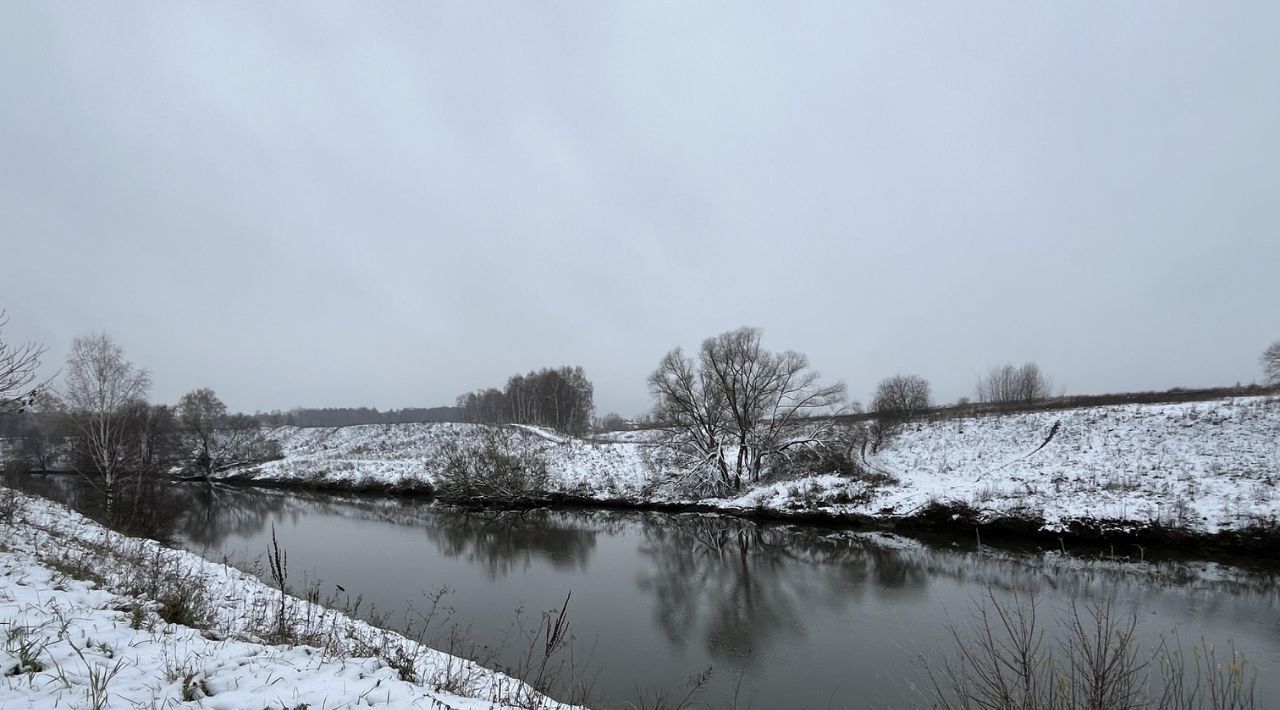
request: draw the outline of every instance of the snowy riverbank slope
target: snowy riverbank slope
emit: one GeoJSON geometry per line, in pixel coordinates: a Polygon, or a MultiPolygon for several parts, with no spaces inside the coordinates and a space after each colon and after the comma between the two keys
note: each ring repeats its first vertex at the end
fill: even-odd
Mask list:
{"type": "MultiPolygon", "coordinates": [[[[450,448],[480,445],[491,428],[473,424],[441,423],[433,424],[395,424],[305,428],[283,427],[271,430],[267,436],[280,442],[285,458],[250,469],[232,472],[232,477],[275,482],[309,482],[317,485],[415,488],[434,484],[435,473],[442,469],[450,448]]],[[[536,427],[512,426],[503,428],[507,446],[517,455],[538,454],[546,461],[554,489],[602,497],[636,495],[657,471],[670,466],[653,458],[662,459],[661,452],[641,443],[613,441],[589,441],[563,436],[536,427]]]]}
{"type": "MultiPolygon", "coordinates": [[[[865,462],[876,475],[866,480],[829,475],[761,484],[732,499],[688,500],[663,483],[680,474],[672,458],[653,445],[651,433],[624,433],[594,441],[565,438],[528,427],[509,427],[513,450],[540,453],[550,469],[552,490],[600,499],[619,498],[661,502],[696,502],[723,508],[829,511],[887,517],[911,515],[933,502],[968,504],[987,517],[1011,515],[1043,520],[1048,529],[1060,529],[1077,520],[1168,525],[1210,533],[1280,520],[1280,398],[1270,396],[1158,405],[1123,405],[922,421],[908,425],[865,462]]],[[[448,448],[480,442],[485,427],[462,424],[402,424],[275,430],[286,458],[237,475],[252,480],[338,486],[414,487],[431,484],[448,448]]]]}
{"type": "Polygon", "coordinates": [[[263,642],[263,624],[274,629],[282,595],[249,575],[191,554],[114,533],[59,505],[19,495],[19,511],[12,521],[0,525],[0,707],[162,708],[197,699],[205,708],[338,708],[363,706],[475,709],[501,707],[563,708],[516,680],[302,600],[287,598],[286,621],[301,638],[325,643],[277,645],[263,642]],[[376,656],[390,654],[391,663],[376,656]]]}
{"type": "Polygon", "coordinates": [[[1164,405],[1127,405],[1040,412],[935,422],[909,427],[871,463],[902,478],[904,486],[887,490],[879,504],[900,511],[926,503],[929,498],[965,501],[987,512],[1038,514],[1051,528],[1080,519],[1152,522],[1210,532],[1237,529],[1259,523],[1275,524],[1280,516],[1280,397],[1255,397],[1164,405]]]}

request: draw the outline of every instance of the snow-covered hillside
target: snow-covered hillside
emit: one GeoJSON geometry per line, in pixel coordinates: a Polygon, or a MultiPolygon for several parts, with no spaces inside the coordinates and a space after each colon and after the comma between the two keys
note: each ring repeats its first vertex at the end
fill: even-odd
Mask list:
{"type": "MultiPolygon", "coordinates": [[[[1127,405],[925,421],[908,425],[865,462],[874,475],[866,479],[827,475],[762,484],[733,499],[686,500],[664,483],[679,473],[671,457],[654,445],[651,433],[634,432],[591,441],[569,438],[530,427],[508,427],[513,451],[540,453],[549,466],[552,490],[601,499],[619,497],[667,502],[697,502],[723,508],[809,509],[880,516],[907,516],[934,502],[963,502],[990,516],[1011,514],[1043,519],[1049,529],[1060,529],[1074,520],[1128,521],[1137,524],[1161,523],[1210,533],[1280,520],[1280,397],[1249,397],[1166,405],[1127,405]]],[[[286,457],[241,475],[260,480],[306,482],[345,486],[413,486],[432,483],[449,447],[475,444],[484,434],[484,426],[461,424],[401,424],[276,430],[271,435],[280,441],[286,457]]]]}
{"type": "MultiPolygon", "coordinates": [[[[320,484],[409,488],[432,484],[451,447],[478,446],[489,428],[479,424],[456,424],[397,424],[318,428],[284,427],[270,431],[270,437],[280,442],[285,458],[236,475],[271,481],[310,481],[320,484]]],[[[654,459],[662,460],[662,452],[644,444],[605,440],[591,441],[566,437],[534,427],[513,425],[504,431],[513,454],[539,454],[546,461],[554,489],[601,497],[636,495],[662,464],[654,463],[654,459]]]]}
{"type": "Polygon", "coordinates": [[[950,420],[911,426],[870,463],[901,478],[903,486],[886,490],[877,504],[903,513],[934,499],[966,501],[985,511],[1028,512],[1042,516],[1051,528],[1075,519],[1151,521],[1212,532],[1278,520],[1280,510],[1280,397],[1256,397],[1165,405],[1129,405],[950,420]],[[1059,428],[1050,441],[1044,444],[1055,425],[1059,428]]]}

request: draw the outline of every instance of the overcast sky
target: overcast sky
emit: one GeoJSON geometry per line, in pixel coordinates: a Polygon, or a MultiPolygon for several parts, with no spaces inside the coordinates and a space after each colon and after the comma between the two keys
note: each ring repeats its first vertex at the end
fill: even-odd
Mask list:
{"type": "Polygon", "coordinates": [[[0,303],[11,315],[5,339],[44,342],[52,371],[76,335],[106,329],[154,379],[153,400],[171,402],[195,386],[213,387],[233,410],[353,405],[387,408],[451,403],[456,395],[544,365],[580,364],[595,382],[598,410],[637,414],[649,406],[644,380],[665,351],[744,324],[764,327],[768,346],[807,352],[815,367],[865,401],[879,378],[898,372],[926,375],[943,402],[971,393],[977,375],[998,362],[1036,360],[1070,393],[1231,384],[1260,379],[1258,354],[1280,331],[1280,3],[969,3],[851,2],[83,3],[39,1],[0,3],[0,303]]]}

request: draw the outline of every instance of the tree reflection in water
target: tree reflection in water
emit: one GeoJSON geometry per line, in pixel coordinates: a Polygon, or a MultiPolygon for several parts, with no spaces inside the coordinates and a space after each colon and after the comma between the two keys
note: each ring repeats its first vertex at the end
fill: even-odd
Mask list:
{"type": "MultiPolygon", "coordinates": [[[[715,666],[707,697],[726,698],[736,692],[734,680],[743,670],[756,707],[823,706],[835,686],[861,687],[856,706],[892,703],[912,681],[911,659],[951,643],[945,624],[966,619],[972,599],[991,590],[1006,600],[1010,593],[1038,595],[1048,612],[1073,601],[1088,603],[1111,596],[1148,620],[1145,644],[1176,624],[1214,638],[1232,638],[1261,665],[1280,660],[1280,595],[1275,566],[1249,570],[1201,562],[1132,564],[1043,553],[1006,553],[957,540],[936,546],[878,534],[754,522],[721,516],[585,510],[476,511],[413,499],[186,484],[171,485],[165,503],[186,511],[177,521],[177,536],[206,556],[260,550],[272,522],[296,533],[291,554],[297,567],[344,586],[390,616],[405,613],[422,591],[443,583],[458,590],[458,621],[471,627],[481,643],[501,637],[514,609],[526,604],[559,603],[572,587],[571,621],[575,635],[587,640],[602,671],[597,689],[615,706],[634,699],[636,686],[678,692],[692,673],[715,666]]],[[[23,487],[92,514],[96,491],[76,476],[32,476],[23,487]]],[[[1263,678],[1269,697],[1276,697],[1275,683],[1263,678]]]]}
{"type": "Polygon", "coordinates": [[[924,569],[891,549],[873,543],[870,539],[823,535],[786,526],[770,526],[713,515],[686,515],[654,518],[644,524],[642,550],[653,563],[640,573],[639,586],[653,594],[656,621],[672,644],[683,646],[691,641],[701,642],[713,658],[743,663],[783,637],[806,635],[805,616],[816,606],[840,612],[861,595],[875,593],[898,595],[926,590],[929,577],[924,569]]]}
{"type": "Polygon", "coordinates": [[[276,491],[243,489],[204,483],[189,483],[176,486],[187,500],[186,513],[180,521],[180,532],[195,548],[219,549],[227,539],[233,536],[249,537],[264,529],[273,518],[285,511],[287,506],[295,508],[294,515],[298,514],[296,502],[291,501],[292,496],[276,491]]]}
{"type": "Polygon", "coordinates": [[[452,511],[445,509],[440,511],[441,523],[425,527],[426,535],[443,555],[482,565],[491,581],[502,578],[517,570],[528,570],[536,559],[545,560],[558,570],[586,570],[596,545],[596,531],[573,522],[562,514],[546,510],[508,511],[452,511]]]}

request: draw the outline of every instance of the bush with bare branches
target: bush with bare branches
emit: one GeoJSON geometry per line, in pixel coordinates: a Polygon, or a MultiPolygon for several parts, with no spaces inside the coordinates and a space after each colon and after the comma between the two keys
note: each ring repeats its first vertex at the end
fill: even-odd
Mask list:
{"type": "Polygon", "coordinates": [[[511,432],[502,426],[486,427],[480,442],[453,446],[444,454],[444,465],[435,478],[436,492],[445,497],[480,497],[506,499],[520,498],[546,490],[549,478],[546,462],[539,454],[531,451],[519,452],[515,450],[511,432]]]}
{"type": "Polygon", "coordinates": [[[1164,639],[1151,655],[1142,655],[1136,638],[1137,616],[1121,614],[1111,599],[1083,609],[1074,603],[1064,611],[1059,622],[1060,642],[1047,643],[1034,598],[1014,598],[1011,603],[1000,602],[991,592],[978,608],[972,629],[951,629],[957,651],[939,667],[924,660],[930,681],[929,707],[946,710],[1252,710],[1257,707],[1255,692],[1256,674],[1232,647],[1225,658],[1206,642],[1193,649],[1193,663],[1188,665],[1178,638],[1164,639]]]}

